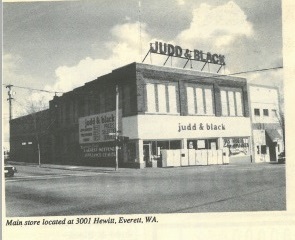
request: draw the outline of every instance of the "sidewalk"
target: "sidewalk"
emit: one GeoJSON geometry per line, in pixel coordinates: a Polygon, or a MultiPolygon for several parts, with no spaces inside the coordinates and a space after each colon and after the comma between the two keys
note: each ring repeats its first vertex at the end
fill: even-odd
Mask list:
{"type": "MultiPolygon", "coordinates": [[[[45,168],[63,170],[74,171],[94,172],[98,173],[119,173],[142,174],[147,174],[145,173],[154,174],[173,174],[180,173],[187,170],[200,172],[205,171],[211,170],[209,171],[215,171],[221,168],[226,168],[230,169],[234,168],[238,168],[242,166],[247,166],[251,168],[256,168],[260,166],[273,166],[278,164],[268,163],[260,163],[258,164],[253,164],[233,165],[235,164],[229,165],[214,165],[200,166],[178,167],[156,168],[145,168],[141,169],[129,168],[119,168],[116,172],[115,168],[107,167],[83,166],[66,165],[46,164],[41,164],[40,168],[47,169],[45,168]]],[[[9,164],[22,166],[39,167],[39,165],[35,163],[15,162],[9,160],[9,164]]]]}
{"type": "MultiPolygon", "coordinates": [[[[74,171],[78,171],[97,172],[106,172],[104,173],[111,172],[122,172],[135,171],[140,169],[120,168],[116,171],[115,168],[108,167],[104,167],[86,166],[82,166],[66,165],[46,164],[41,164],[40,168],[45,168],[56,169],[74,171]]],[[[14,165],[20,165],[34,167],[39,167],[39,165],[35,163],[16,162],[10,161],[9,164],[14,165]]]]}
{"type": "MultiPolygon", "coordinates": [[[[151,173],[155,173],[155,174],[159,173],[175,171],[181,171],[187,168],[183,167],[178,167],[156,168],[145,168],[141,169],[135,168],[120,168],[116,171],[114,167],[113,168],[109,167],[105,167],[85,166],[63,165],[51,164],[41,164],[41,168],[46,169],[44,168],[53,169],[63,170],[74,171],[95,172],[98,173],[118,173],[143,174],[148,172],[151,173]]],[[[9,161],[9,164],[16,166],[23,166],[38,167],[40,166],[36,163],[32,163],[20,162],[9,161]]]]}

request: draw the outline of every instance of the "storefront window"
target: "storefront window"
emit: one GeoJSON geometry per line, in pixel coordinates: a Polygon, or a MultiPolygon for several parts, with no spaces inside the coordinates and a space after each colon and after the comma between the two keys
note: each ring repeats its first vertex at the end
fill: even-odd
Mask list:
{"type": "Polygon", "coordinates": [[[128,148],[127,146],[128,152],[127,150],[128,154],[128,158],[127,161],[130,162],[135,162],[136,158],[136,144],[134,143],[128,143],[128,148]]]}
{"type": "Polygon", "coordinates": [[[191,139],[187,141],[187,148],[189,149],[202,150],[206,149],[211,150],[218,150],[217,139],[202,139],[194,140],[196,139],[191,139]]]}
{"type": "Polygon", "coordinates": [[[149,144],[151,147],[151,153],[154,157],[159,156],[160,156],[161,150],[166,149],[181,149],[181,141],[179,140],[167,140],[165,141],[144,141],[143,144],[145,145],[149,144]]]}
{"type": "Polygon", "coordinates": [[[170,149],[181,149],[181,141],[177,140],[173,140],[175,141],[170,141],[170,149]]]}
{"type": "Polygon", "coordinates": [[[249,138],[247,137],[236,137],[232,138],[224,138],[223,140],[224,144],[223,147],[229,149],[229,156],[245,156],[250,155],[249,146],[249,138]]]}

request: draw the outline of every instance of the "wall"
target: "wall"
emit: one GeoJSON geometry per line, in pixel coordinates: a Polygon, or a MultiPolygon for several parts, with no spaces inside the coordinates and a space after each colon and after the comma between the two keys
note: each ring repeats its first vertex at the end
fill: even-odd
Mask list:
{"type": "Polygon", "coordinates": [[[41,163],[46,163],[50,162],[50,146],[49,133],[51,126],[51,120],[49,116],[49,110],[43,110],[45,111],[36,112],[29,115],[14,119],[11,120],[10,125],[11,129],[10,134],[10,158],[14,161],[23,162],[38,163],[39,160],[38,155],[38,150],[37,145],[39,141],[41,157],[41,163]]]}
{"type": "MultiPolygon", "coordinates": [[[[258,163],[261,162],[269,162],[271,157],[269,152],[276,152],[276,156],[279,152],[278,153],[278,149],[272,141],[272,140],[267,141],[266,130],[271,129],[275,129],[281,134],[282,138],[278,142],[280,145],[280,153],[284,148],[283,139],[284,135],[283,124],[283,119],[281,118],[281,114],[279,98],[279,92],[277,88],[257,85],[249,85],[249,89],[251,108],[251,115],[253,134],[253,153],[254,161],[258,163]],[[266,146],[266,153],[262,155],[261,150],[262,146],[266,146]],[[274,148],[276,149],[269,149],[274,148]]],[[[274,159],[274,157],[271,158],[274,159]]]]}

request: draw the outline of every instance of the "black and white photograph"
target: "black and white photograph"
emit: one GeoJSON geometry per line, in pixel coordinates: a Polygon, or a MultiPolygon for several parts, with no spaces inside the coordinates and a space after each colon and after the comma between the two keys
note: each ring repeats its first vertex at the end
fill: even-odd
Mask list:
{"type": "MultiPolygon", "coordinates": [[[[221,217],[230,214],[250,214],[245,219],[255,218],[255,214],[284,216],[287,212],[286,169],[291,158],[286,160],[287,147],[285,126],[286,106],[285,60],[283,56],[283,4],[281,0],[131,0],[109,1],[105,0],[73,1],[7,1],[2,2],[2,176],[2,224],[8,232],[5,239],[40,239],[41,234],[23,238],[13,230],[32,231],[39,228],[51,229],[54,233],[62,228],[87,226],[114,229],[132,225],[136,228],[165,225],[161,217],[180,219],[191,216],[195,218],[214,215],[222,223],[221,217]]],[[[154,231],[144,239],[157,239],[166,234],[154,231]]],[[[127,232],[122,235],[121,239],[137,239],[141,234],[128,236],[127,232]]],[[[98,239],[91,235],[86,238],[79,238],[77,234],[74,239],[98,239]]],[[[179,232],[173,237],[182,239],[184,232],[179,232]]],[[[182,221],[168,226],[187,225],[182,221]]],[[[288,239],[286,231],[282,231],[282,239],[288,239]]],[[[240,239],[254,239],[250,234],[240,239]]],[[[259,239],[270,239],[265,234],[259,239]]]]}

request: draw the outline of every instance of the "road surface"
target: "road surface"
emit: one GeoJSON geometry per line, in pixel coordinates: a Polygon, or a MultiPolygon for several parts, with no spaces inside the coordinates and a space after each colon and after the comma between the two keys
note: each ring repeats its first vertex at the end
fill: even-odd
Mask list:
{"type": "Polygon", "coordinates": [[[117,172],[113,171],[81,169],[70,168],[66,169],[56,169],[47,167],[27,166],[17,166],[18,170],[14,178],[7,178],[5,183],[6,203],[6,217],[46,216],[93,215],[128,214],[167,213],[227,212],[242,211],[269,211],[286,210],[286,194],[285,165],[275,164],[251,164],[245,165],[200,166],[190,167],[147,169],[121,169],[117,172]]]}

